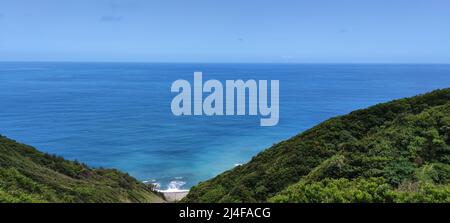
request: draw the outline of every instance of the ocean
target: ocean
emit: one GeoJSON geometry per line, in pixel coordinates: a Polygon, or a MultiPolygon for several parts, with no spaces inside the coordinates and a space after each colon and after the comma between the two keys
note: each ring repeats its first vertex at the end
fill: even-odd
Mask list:
{"type": "Polygon", "coordinates": [[[67,159],[80,161],[95,167],[117,168],[143,181],[160,185],[160,189],[186,189],[237,165],[248,162],[252,156],[278,142],[296,135],[309,128],[332,117],[394,99],[412,96],[440,88],[450,87],[450,65],[398,64],[225,64],[153,63],[70,63],[28,62],[1,62],[0,67],[0,134],[35,147],[44,152],[60,155],[67,159]],[[174,116],[171,111],[171,101],[176,94],[170,91],[172,82],[178,79],[185,79],[192,83],[194,71],[203,71],[203,80],[216,79],[222,81],[239,79],[280,80],[280,119],[278,125],[270,127],[260,127],[260,116],[174,116]]]}

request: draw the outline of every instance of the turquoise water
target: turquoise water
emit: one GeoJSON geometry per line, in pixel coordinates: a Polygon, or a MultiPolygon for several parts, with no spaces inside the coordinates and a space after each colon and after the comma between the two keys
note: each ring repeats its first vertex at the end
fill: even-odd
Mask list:
{"type": "Polygon", "coordinates": [[[34,146],[43,151],[60,155],[68,159],[75,159],[97,167],[113,167],[129,173],[139,179],[161,184],[162,190],[170,184],[182,188],[188,188],[238,164],[245,163],[255,154],[277,142],[295,135],[331,117],[393,99],[415,95],[439,88],[450,87],[450,65],[419,65],[291,64],[151,64],[129,63],[0,63],[0,134],[34,146]],[[254,116],[177,117],[172,114],[170,104],[175,94],[170,92],[171,83],[178,79],[193,80],[193,71],[203,71],[203,80],[212,79],[224,80],[247,79],[280,80],[280,123],[273,127],[259,127],[260,117],[254,116]]]}

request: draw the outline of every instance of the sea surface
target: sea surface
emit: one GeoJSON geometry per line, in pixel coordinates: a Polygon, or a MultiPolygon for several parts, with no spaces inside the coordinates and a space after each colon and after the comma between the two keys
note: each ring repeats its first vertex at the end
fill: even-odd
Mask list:
{"type": "Polygon", "coordinates": [[[450,87],[450,65],[392,64],[219,64],[79,63],[2,62],[0,66],[0,134],[33,146],[42,151],[59,155],[72,160],[77,160],[96,167],[118,168],[143,181],[159,184],[161,189],[186,189],[237,165],[248,162],[251,157],[273,144],[289,138],[329,118],[390,100],[410,96],[440,88],[450,87]],[[280,120],[277,126],[261,128],[259,116],[191,116],[177,117],[172,114],[170,105],[175,94],[170,91],[172,82],[178,79],[185,79],[193,83],[194,71],[203,71],[203,80],[214,79],[222,81],[239,79],[280,80],[280,120]]]}

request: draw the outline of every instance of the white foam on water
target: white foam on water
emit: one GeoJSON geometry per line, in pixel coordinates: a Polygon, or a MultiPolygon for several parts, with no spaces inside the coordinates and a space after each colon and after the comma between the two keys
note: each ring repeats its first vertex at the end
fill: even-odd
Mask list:
{"type": "Polygon", "coordinates": [[[178,180],[173,180],[172,182],[171,180],[167,186],[167,189],[163,190],[159,189],[157,189],[157,191],[165,193],[172,192],[187,192],[190,190],[184,189],[181,188],[186,184],[186,182],[178,180]]]}

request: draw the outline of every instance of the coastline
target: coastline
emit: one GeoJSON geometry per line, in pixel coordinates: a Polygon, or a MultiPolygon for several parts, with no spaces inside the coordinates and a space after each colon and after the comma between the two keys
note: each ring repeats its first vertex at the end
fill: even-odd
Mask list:
{"type": "Polygon", "coordinates": [[[145,184],[150,184],[154,186],[155,187],[155,191],[162,194],[164,199],[168,202],[177,202],[184,198],[188,194],[190,190],[188,189],[182,189],[182,186],[186,184],[186,182],[182,181],[183,177],[177,177],[173,180],[167,185],[167,189],[160,189],[161,186],[159,182],[156,182],[156,180],[153,180],[141,181],[145,184]]]}
{"type": "Polygon", "coordinates": [[[159,192],[163,194],[165,200],[169,202],[177,202],[184,198],[189,192],[189,190],[156,190],[159,192]]]}

